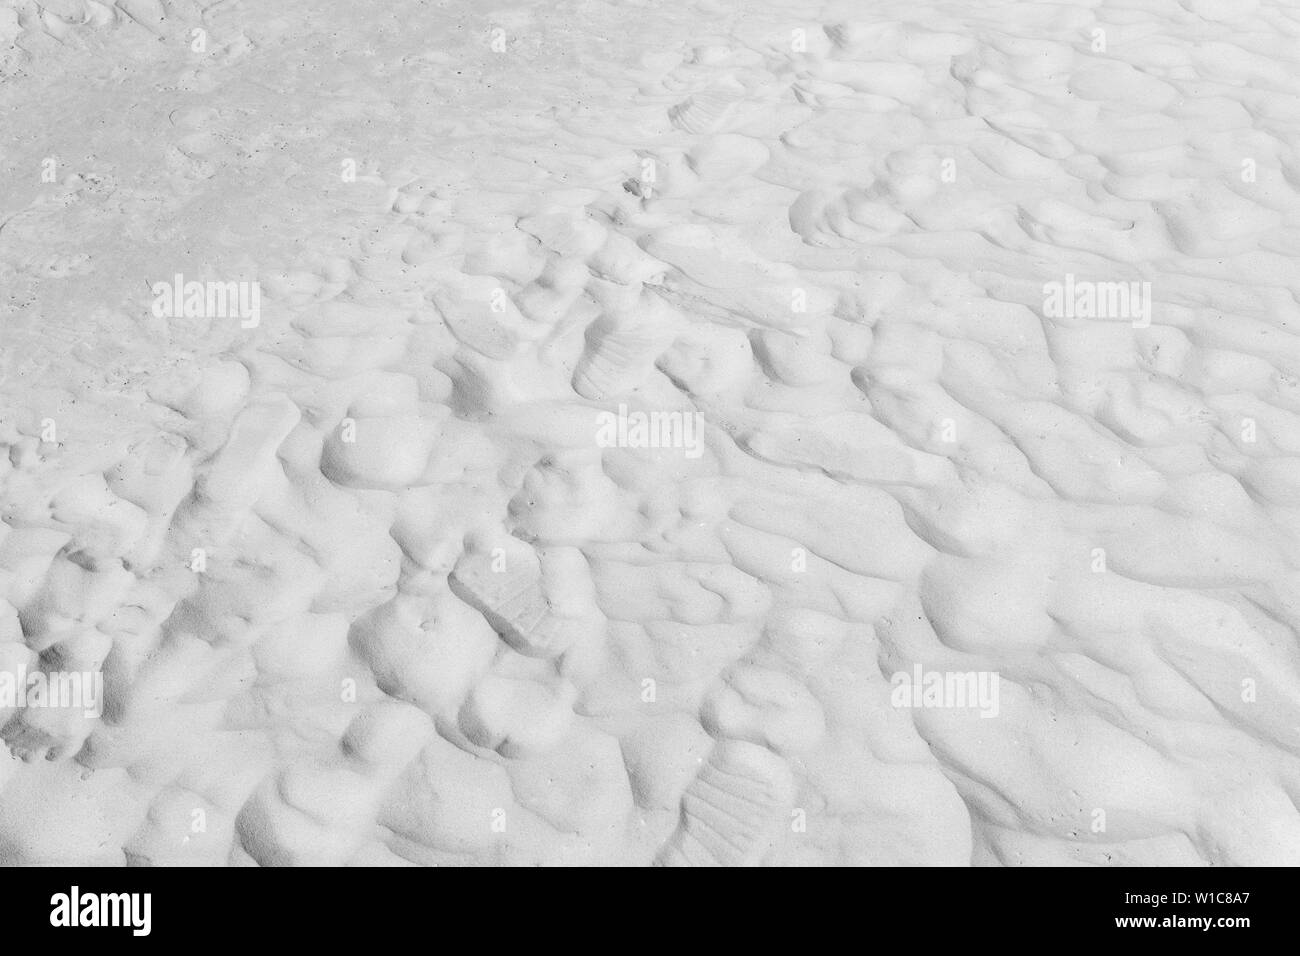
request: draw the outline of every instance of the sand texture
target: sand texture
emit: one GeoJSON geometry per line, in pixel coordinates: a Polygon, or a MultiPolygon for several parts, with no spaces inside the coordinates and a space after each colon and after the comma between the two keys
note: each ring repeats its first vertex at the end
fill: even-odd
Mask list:
{"type": "Polygon", "coordinates": [[[0,0],[0,849],[3,865],[777,865],[1300,865],[1300,7],[1283,0],[1117,0],[1073,3],[877,0],[382,0],[0,0]],[[100,689],[93,706],[66,706],[32,689],[74,673],[100,689]]]}

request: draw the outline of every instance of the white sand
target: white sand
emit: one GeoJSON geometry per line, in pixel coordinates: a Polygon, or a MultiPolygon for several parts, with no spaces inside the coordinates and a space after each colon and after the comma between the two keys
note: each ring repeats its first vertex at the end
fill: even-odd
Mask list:
{"type": "Polygon", "coordinates": [[[1300,198],[1300,11],[1283,0],[1121,0],[1072,4],[754,0],[481,3],[135,0],[0,1],[0,674],[90,674],[103,684],[93,711],[0,696],[0,862],[157,865],[740,864],[1300,864],[1300,198]]]}

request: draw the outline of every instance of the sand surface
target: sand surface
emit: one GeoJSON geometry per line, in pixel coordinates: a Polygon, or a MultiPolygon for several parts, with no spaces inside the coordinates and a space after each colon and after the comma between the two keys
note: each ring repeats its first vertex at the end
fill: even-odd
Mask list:
{"type": "Polygon", "coordinates": [[[1268,0],[1127,0],[1095,3],[760,0],[382,0],[2,0],[0,11],[0,655],[0,863],[101,865],[1300,865],[1300,156],[1300,7],[1268,0]],[[101,689],[91,708],[34,696],[32,684],[76,674],[101,689]]]}

